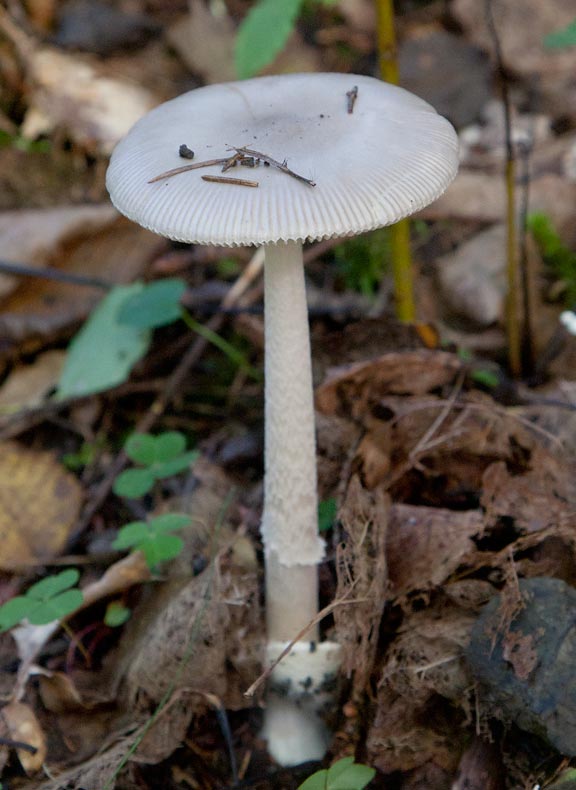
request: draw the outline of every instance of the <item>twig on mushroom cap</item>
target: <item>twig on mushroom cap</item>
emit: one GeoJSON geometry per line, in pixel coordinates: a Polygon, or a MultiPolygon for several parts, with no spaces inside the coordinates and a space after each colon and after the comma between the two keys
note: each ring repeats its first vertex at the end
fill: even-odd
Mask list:
{"type": "Polygon", "coordinates": [[[205,181],[217,183],[229,184],[248,187],[258,187],[259,183],[255,181],[250,180],[218,176],[204,175],[200,177],[205,181]]]}
{"type": "Polygon", "coordinates": [[[275,167],[283,172],[304,183],[312,187],[317,186],[315,182],[300,175],[287,167],[286,162],[282,163],[265,154],[259,152],[252,149],[241,147],[231,146],[232,150],[234,150],[239,154],[243,155],[246,157],[254,157],[271,166],[275,167]]]}
{"type": "Polygon", "coordinates": [[[349,115],[353,113],[355,103],[358,97],[358,86],[354,86],[352,89],[346,92],[347,102],[347,111],[349,115]]]}
{"type": "Polygon", "coordinates": [[[192,170],[210,166],[221,165],[225,165],[230,160],[230,156],[226,158],[223,158],[203,161],[188,165],[185,165],[166,171],[159,175],[149,180],[148,183],[154,183],[163,179],[167,178],[192,170]]]}

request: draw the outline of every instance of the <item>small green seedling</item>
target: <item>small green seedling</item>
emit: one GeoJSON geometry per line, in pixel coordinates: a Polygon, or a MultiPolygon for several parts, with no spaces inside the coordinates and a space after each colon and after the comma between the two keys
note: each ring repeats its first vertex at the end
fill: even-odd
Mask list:
{"type": "Polygon", "coordinates": [[[24,595],[15,597],[0,606],[0,632],[7,631],[25,619],[32,625],[44,625],[66,617],[82,605],[83,601],[83,593],[75,587],[79,578],[79,571],[75,569],[69,569],[43,579],[30,587],[24,595]]]}
{"type": "Polygon", "coordinates": [[[108,627],[115,628],[120,626],[127,622],[131,615],[131,610],[117,601],[113,601],[108,604],[104,618],[104,622],[108,627]]]}
{"type": "Polygon", "coordinates": [[[330,529],[333,525],[336,519],[337,513],[337,502],[335,498],[330,498],[319,502],[318,508],[318,528],[320,532],[324,532],[330,529]]]}
{"type": "Polygon", "coordinates": [[[153,569],[161,562],[174,558],[179,554],[183,547],[183,541],[172,533],[190,524],[190,516],[182,514],[166,514],[151,519],[147,522],[143,521],[131,522],[120,529],[117,537],[113,543],[113,548],[120,550],[134,549],[142,551],[149,567],[153,569]]]}
{"type": "Polygon", "coordinates": [[[565,304],[571,308],[576,300],[576,253],[565,245],[549,217],[545,213],[536,212],[528,216],[527,225],[540,251],[544,262],[561,282],[564,288],[563,295],[565,304]]]}
{"type": "Polygon", "coordinates": [[[130,436],[125,445],[124,449],[129,458],[140,467],[123,471],[116,479],[113,488],[114,492],[119,496],[130,498],[140,497],[149,492],[152,488],[156,480],[163,479],[184,471],[198,458],[198,451],[186,451],[186,438],[181,432],[171,431],[154,436],[150,434],[137,433],[130,436]]]}
{"type": "Polygon", "coordinates": [[[355,763],[353,757],[345,757],[335,762],[330,768],[318,771],[309,777],[299,786],[298,790],[363,790],[375,776],[375,770],[367,766],[355,763]]]}

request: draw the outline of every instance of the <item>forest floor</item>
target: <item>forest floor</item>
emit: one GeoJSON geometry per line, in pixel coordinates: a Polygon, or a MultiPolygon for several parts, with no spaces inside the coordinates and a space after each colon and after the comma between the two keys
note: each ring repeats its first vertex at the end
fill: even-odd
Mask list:
{"type": "MultiPolygon", "coordinates": [[[[262,548],[259,535],[263,466],[263,336],[261,264],[253,249],[175,245],[122,218],[111,206],[103,183],[111,150],[135,119],[160,102],[201,85],[234,79],[233,40],[250,3],[171,0],[7,0],[0,14],[0,604],[21,595],[15,629],[0,606],[0,774],[4,790],[117,790],[246,788],[294,790],[321,765],[281,769],[270,760],[260,733],[264,692],[244,694],[261,674],[264,626],[262,548]],[[141,293],[165,281],[186,312],[133,331],[109,372],[106,351],[118,341],[108,301],[112,294],[141,293]],[[41,580],[49,583],[36,598],[25,591],[41,580]],[[126,441],[134,434],[150,435],[139,448],[126,441]],[[80,326],[91,331],[80,345],[80,326]]],[[[320,571],[321,606],[333,605],[321,628],[344,647],[344,662],[328,763],[348,754],[377,771],[369,787],[391,790],[527,790],[573,787],[569,770],[576,753],[575,513],[576,341],[568,327],[576,299],[576,47],[547,47],[547,38],[576,19],[575,0],[494,1],[502,64],[480,0],[402,1],[396,5],[401,84],[429,101],[457,127],[461,143],[461,171],[447,193],[411,221],[418,323],[404,326],[393,317],[389,231],[308,244],[305,250],[316,394],[320,521],[328,552],[320,571]],[[522,263],[529,279],[523,377],[509,376],[505,327],[506,202],[503,79],[510,92],[522,263]]],[[[308,2],[285,49],[268,70],[376,74],[375,13],[372,0],[340,0],[330,5],[308,2]]]]}

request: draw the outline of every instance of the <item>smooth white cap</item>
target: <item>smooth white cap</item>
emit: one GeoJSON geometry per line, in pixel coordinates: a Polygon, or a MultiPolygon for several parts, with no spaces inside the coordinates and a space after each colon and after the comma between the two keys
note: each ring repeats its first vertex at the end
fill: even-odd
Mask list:
{"type": "Polygon", "coordinates": [[[230,246],[318,239],[355,234],[391,224],[433,202],[454,178],[458,165],[458,142],[453,127],[424,101],[402,89],[370,77],[335,73],[313,73],[271,76],[204,87],[185,94],[154,109],[133,127],[113,153],[106,181],[114,205],[126,216],[155,232],[179,241],[230,246]],[[233,155],[230,146],[251,148],[288,165],[292,170],[317,184],[311,187],[272,167],[236,167],[224,175],[258,182],[258,188],[204,182],[201,175],[221,175],[220,165],[193,170],[151,184],[147,181],[166,171],[188,163],[178,155],[183,143],[195,152],[194,163],[233,155]],[[348,112],[347,92],[359,88],[352,113],[348,112]]]}

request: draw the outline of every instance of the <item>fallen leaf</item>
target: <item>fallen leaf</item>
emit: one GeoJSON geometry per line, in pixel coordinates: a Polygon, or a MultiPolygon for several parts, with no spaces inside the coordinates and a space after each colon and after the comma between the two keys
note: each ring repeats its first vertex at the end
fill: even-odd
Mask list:
{"type": "MultiPolygon", "coordinates": [[[[85,207],[66,209],[68,220],[63,219],[58,210],[54,216],[51,211],[23,212],[18,238],[24,238],[27,226],[32,236],[34,223],[38,220],[47,226],[53,217],[62,219],[62,225],[65,229],[62,235],[49,236],[41,258],[43,265],[56,267],[68,273],[97,278],[112,285],[131,282],[141,275],[158,250],[165,246],[165,240],[122,218],[109,206],[91,207],[91,213],[85,213],[85,207]]],[[[30,352],[69,333],[71,329],[79,324],[102,297],[102,289],[33,278],[20,278],[17,289],[0,303],[0,330],[3,340],[0,358],[19,352],[30,352]]],[[[14,252],[19,262],[28,263],[24,255],[26,248],[22,248],[22,256],[18,252],[18,246],[14,244],[14,252]]],[[[14,212],[12,218],[16,223],[21,212],[14,212]]],[[[40,250],[41,237],[36,238],[40,250]]]]}
{"type": "Polygon", "coordinates": [[[575,496],[572,471],[561,458],[557,458],[542,448],[535,447],[532,454],[531,467],[522,474],[515,474],[509,470],[504,462],[500,461],[489,466],[486,470],[483,477],[482,504],[486,511],[487,528],[494,529],[502,518],[510,519],[516,530],[522,534],[536,532],[555,524],[566,524],[573,515],[575,496]]]}
{"type": "Polygon", "coordinates": [[[0,9],[0,22],[3,32],[10,38],[24,64],[31,87],[28,99],[28,107],[21,130],[24,136],[33,139],[56,128],[64,128],[73,140],[89,151],[107,155],[137,121],[157,104],[157,100],[146,87],[115,77],[106,76],[98,61],[84,56],[65,54],[52,47],[41,45],[18,28],[6,10],[0,9]]]}
{"type": "Polygon", "coordinates": [[[484,529],[483,513],[477,510],[461,512],[444,509],[400,504],[394,504],[391,509],[386,542],[392,596],[401,596],[417,590],[428,590],[440,586],[475,550],[474,538],[480,537],[484,529]]]}
{"type": "MultiPolygon", "coordinates": [[[[60,207],[44,210],[35,209],[20,211],[5,211],[0,214],[0,242],[3,260],[8,262],[19,263],[39,269],[58,264],[59,257],[64,249],[76,240],[88,237],[111,224],[118,216],[116,211],[111,205],[87,206],[60,207]]],[[[14,291],[22,282],[21,278],[0,273],[0,297],[5,297],[14,291]]]]}
{"type": "Polygon", "coordinates": [[[370,405],[378,403],[383,396],[389,394],[409,394],[422,395],[452,382],[461,368],[461,362],[455,355],[438,351],[420,350],[385,354],[377,359],[356,363],[343,368],[337,368],[329,373],[325,381],[316,391],[316,408],[325,414],[350,414],[354,416],[362,416],[370,411],[370,405]]]}
{"type": "Polygon", "coordinates": [[[2,708],[0,714],[6,723],[11,739],[30,745],[36,749],[35,754],[23,749],[15,749],[21,764],[28,776],[40,771],[46,759],[47,751],[46,738],[38,720],[30,707],[23,703],[12,701],[2,708]]]}
{"type": "Polygon", "coordinates": [[[78,517],[82,499],[82,489],[74,476],[69,473],[57,462],[52,453],[27,449],[13,441],[1,444],[0,461],[0,540],[2,547],[0,566],[4,571],[13,571],[15,567],[44,562],[58,555],[62,551],[78,517]]]}
{"type": "Polygon", "coordinates": [[[49,351],[39,355],[31,365],[20,365],[13,369],[4,383],[0,388],[0,414],[10,414],[25,409],[29,409],[41,404],[56,386],[64,363],[65,355],[64,351],[49,351]]]}

